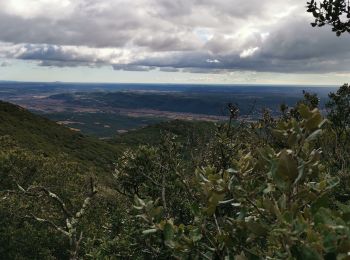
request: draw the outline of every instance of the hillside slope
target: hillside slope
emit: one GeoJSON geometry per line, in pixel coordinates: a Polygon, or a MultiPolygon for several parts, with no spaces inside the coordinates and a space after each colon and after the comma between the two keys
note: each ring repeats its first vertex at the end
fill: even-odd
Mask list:
{"type": "Polygon", "coordinates": [[[78,161],[91,166],[97,167],[101,170],[112,170],[114,162],[122,150],[142,144],[146,144],[157,145],[160,141],[160,134],[166,131],[171,132],[178,136],[178,141],[184,144],[198,139],[205,140],[211,136],[216,124],[209,122],[194,122],[175,120],[152,125],[120,135],[113,139],[108,141],[100,140],[94,137],[84,135],[43,117],[36,115],[21,107],[7,102],[0,101],[0,136],[8,135],[24,148],[34,151],[38,151],[49,157],[64,153],[73,161],[78,161]]]}
{"type": "Polygon", "coordinates": [[[199,139],[205,141],[212,137],[216,127],[214,122],[196,121],[172,120],[147,126],[143,128],[133,131],[128,132],[120,135],[110,140],[109,142],[121,146],[126,146],[131,147],[136,146],[141,144],[158,145],[161,141],[160,137],[162,133],[169,132],[177,136],[177,141],[183,144],[195,141],[199,139]]]}
{"type": "Polygon", "coordinates": [[[117,155],[120,150],[116,145],[112,145],[92,137],[85,136],[80,133],[71,130],[54,122],[32,113],[18,106],[5,102],[0,101],[0,136],[7,135],[11,137],[24,148],[39,151],[49,156],[54,156],[63,153],[68,155],[70,159],[80,161],[88,164],[91,166],[96,166],[105,170],[111,167],[117,155]]]}

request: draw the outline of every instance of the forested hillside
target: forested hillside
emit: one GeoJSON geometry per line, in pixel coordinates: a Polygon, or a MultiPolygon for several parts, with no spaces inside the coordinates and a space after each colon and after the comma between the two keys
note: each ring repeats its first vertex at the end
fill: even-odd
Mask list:
{"type": "Polygon", "coordinates": [[[67,234],[61,232],[57,227],[62,226],[66,230],[67,212],[79,212],[91,190],[91,179],[98,192],[94,197],[94,203],[85,214],[81,222],[77,220],[77,226],[73,225],[78,231],[75,246],[79,239],[79,232],[83,231],[83,238],[82,243],[79,247],[79,255],[87,255],[90,251],[94,252],[96,246],[101,247],[100,242],[103,237],[106,243],[111,239],[111,253],[115,256],[128,256],[133,254],[132,242],[135,238],[127,238],[134,233],[128,211],[129,206],[123,195],[119,193],[113,176],[115,164],[125,150],[139,145],[161,144],[160,138],[162,134],[173,132],[179,135],[176,139],[188,146],[196,146],[195,141],[200,136],[205,136],[206,141],[212,135],[215,127],[213,123],[195,123],[179,121],[167,122],[148,127],[121,135],[116,139],[105,141],[83,135],[42,117],[35,115],[20,107],[6,102],[0,102],[0,171],[1,175],[0,188],[1,199],[0,206],[1,224],[0,259],[23,259],[29,256],[33,259],[64,259],[69,258],[71,247],[67,234]],[[121,234],[125,241],[120,243],[121,250],[112,248],[121,234]],[[126,229],[122,228],[124,222],[129,223],[126,229]]]}
{"type": "Polygon", "coordinates": [[[182,142],[187,142],[196,135],[204,135],[207,139],[213,132],[215,127],[215,123],[205,122],[194,122],[175,120],[152,125],[133,131],[123,134],[116,135],[115,138],[104,141],[80,133],[40,116],[35,115],[25,109],[7,102],[0,101],[0,118],[1,122],[0,133],[1,136],[9,136],[24,148],[41,153],[47,156],[54,156],[58,154],[64,154],[74,161],[79,161],[92,166],[100,168],[100,170],[110,170],[118,156],[125,148],[139,145],[140,144],[157,144],[160,142],[159,133],[166,131],[174,133],[180,138],[182,142]]]}
{"type": "Polygon", "coordinates": [[[72,160],[82,161],[90,166],[97,166],[104,169],[113,163],[116,158],[116,154],[121,150],[114,146],[110,145],[95,138],[89,137],[83,135],[42,117],[37,116],[18,106],[5,102],[0,102],[0,135],[4,136],[8,135],[24,148],[33,151],[41,152],[45,155],[50,156],[54,156],[58,154],[66,154],[72,160]]]}
{"type": "Polygon", "coordinates": [[[281,105],[281,117],[273,118],[267,110],[257,122],[236,121],[240,109],[232,105],[228,109],[230,116],[225,124],[197,123],[177,121],[163,123],[125,134],[107,143],[72,131],[8,103],[1,103],[0,200],[1,228],[0,255],[2,259],[78,259],[167,259],[171,258],[192,259],[256,259],[260,258],[283,259],[347,259],[350,244],[349,193],[349,163],[350,153],[349,110],[350,88],[346,84],[331,95],[328,105],[328,118],[323,118],[317,107],[319,102],[317,96],[306,92],[303,99],[292,107],[281,105]]]}

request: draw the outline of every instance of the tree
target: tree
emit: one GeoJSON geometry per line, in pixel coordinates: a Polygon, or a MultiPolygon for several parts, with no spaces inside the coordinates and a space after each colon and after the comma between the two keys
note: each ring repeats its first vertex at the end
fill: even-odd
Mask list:
{"type": "Polygon", "coordinates": [[[342,197],[348,199],[350,196],[344,194],[349,194],[350,175],[348,170],[350,163],[350,145],[349,147],[350,138],[350,88],[349,84],[344,84],[335,92],[331,92],[329,95],[329,100],[326,104],[328,115],[328,120],[332,123],[328,131],[329,132],[328,139],[322,140],[324,143],[325,150],[333,160],[332,164],[334,167],[333,171],[339,171],[342,176],[342,189],[338,190],[342,197]]]}
{"type": "Polygon", "coordinates": [[[339,36],[343,33],[350,32],[350,7],[349,0],[324,0],[320,2],[313,0],[309,1],[311,2],[307,2],[307,12],[311,13],[316,20],[310,24],[314,27],[321,27],[328,24],[332,26],[332,31],[336,32],[336,35],[339,36]]]}
{"type": "Polygon", "coordinates": [[[325,106],[329,109],[329,113],[328,117],[332,122],[337,129],[342,132],[350,127],[350,86],[347,84],[345,84],[339,88],[336,93],[333,93],[333,92],[329,94],[329,102],[325,106]]]}

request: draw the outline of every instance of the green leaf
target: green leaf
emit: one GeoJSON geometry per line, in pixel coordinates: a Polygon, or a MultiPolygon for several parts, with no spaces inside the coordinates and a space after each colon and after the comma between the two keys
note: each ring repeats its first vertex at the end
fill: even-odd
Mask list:
{"type": "Polygon", "coordinates": [[[294,219],[293,220],[293,216],[292,212],[288,211],[287,211],[283,214],[283,218],[286,222],[291,224],[292,223],[294,219]]]}
{"type": "Polygon", "coordinates": [[[297,137],[299,136],[295,133],[294,133],[290,135],[288,139],[288,144],[291,148],[292,147],[297,143],[298,139],[297,137]]]}
{"type": "Polygon", "coordinates": [[[294,182],[298,175],[298,169],[296,160],[295,160],[291,154],[289,154],[287,150],[283,150],[279,155],[279,157],[277,163],[273,169],[272,170],[272,175],[277,186],[281,188],[282,189],[284,189],[290,186],[290,184],[294,182]]]}
{"type": "Polygon", "coordinates": [[[314,202],[313,202],[311,206],[311,210],[313,214],[317,214],[316,213],[319,209],[323,207],[327,207],[329,204],[329,198],[328,194],[326,194],[320,197],[314,202]]]}
{"type": "Polygon", "coordinates": [[[295,181],[294,180],[294,185],[298,184],[304,177],[305,175],[305,162],[302,162],[300,166],[298,168],[298,175],[295,181]]]}
{"type": "Polygon", "coordinates": [[[164,226],[163,233],[165,242],[166,241],[172,241],[174,236],[174,231],[173,226],[169,223],[167,222],[164,226]]]}
{"type": "Polygon", "coordinates": [[[308,107],[309,106],[304,105],[306,104],[301,104],[298,109],[298,111],[304,120],[305,119],[309,119],[312,115],[312,113],[308,107]]]}
{"type": "Polygon", "coordinates": [[[305,126],[308,130],[312,130],[317,129],[322,122],[323,120],[322,116],[318,111],[313,114],[313,115],[310,119],[306,121],[305,126]]]}
{"type": "Polygon", "coordinates": [[[134,199],[136,206],[145,207],[146,205],[146,203],[142,199],[135,195],[134,199]]]}
{"type": "Polygon", "coordinates": [[[190,233],[193,242],[197,242],[201,240],[202,239],[202,235],[200,230],[199,228],[195,228],[191,230],[190,233]]]}
{"type": "Polygon", "coordinates": [[[322,132],[322,131],[323,130],[319,129],[315,131],[309,135],[306,139],[307,143],[308,142],[315,140],[319,137],[322,132]]]}
{"type": "Polygon", "coordinates": [[[260,224],[256,222],[247,222],[246,224],[248,229],[256,235],[261,236],[265,236],[263,235],[267,234],[267,229],[263,226],[260,224]]]}
{"type": "Polygon", "coordinates": [[[161,214],[163,210],[163,209],[162,207],[158,207],[156,208],[152,208],[149,213],[150,216],[154,218],[157,217],[159,217],[161,214]]]}
{"type": "Polygon", "coordinates": [[[217,205],[218,205],[220,201],[224,200],[225,196],[225,194],[220,194],[215,192],[214,191],[209,199],[208,204],[207,210],[206,208],[206,213],[210,216],[211,216],[215,213],[217,205]]]}
{"type": "Polygon", "coordinates": [[[199,206],[198,203],[194,202],[190,207],[191,211],[193,214],[193,215],[197,216],[201,214],[201,211],[199,206]]]}
{"type": "Polygon", "coordinates": [[[278,205],[281,210],[285,210],[287,205],[287,199],[285,194],[284,194],[281,196],[280,197],[278,201],[278,205]]]}

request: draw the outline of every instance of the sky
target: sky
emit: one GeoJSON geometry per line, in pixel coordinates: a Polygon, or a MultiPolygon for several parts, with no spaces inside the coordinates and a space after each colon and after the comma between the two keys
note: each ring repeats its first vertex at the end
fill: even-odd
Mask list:
{"type": "Polygon", "coordinates": [[[340,85],[348,81],[350,74],[350,33],[337,38],[330,27],[313,28],[309,25],[313,18],[307,13],[305,7],[307,0],[123,0],[0,0],[0,80],[33,81],[41,81],[141,83],[258,84],[291,84],[340,85]]]}

